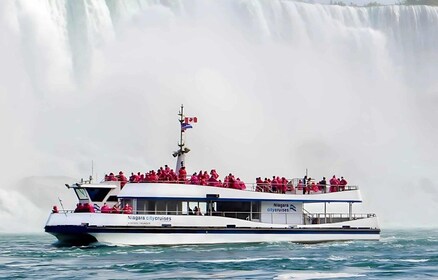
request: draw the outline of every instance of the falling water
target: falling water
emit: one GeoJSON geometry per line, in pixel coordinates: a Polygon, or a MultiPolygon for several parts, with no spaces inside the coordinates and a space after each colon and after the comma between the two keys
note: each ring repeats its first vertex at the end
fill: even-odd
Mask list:
{"type": "Polygon", "coordinates": [[[298,177],[308,168],[312,177],[344,175],[351,183],[361,185],[366,202],[364,210],[377,212],[385,226],[437,226],[438,188],[434,178],[438,165],[435,143],[438,139],[437,124],[438,83],[434,74],[438,73],[438,8],[423,6],[393,6],[362,8],[299,3],[285,0],[157,1],[74,0],[2,0],[0,4],[0,122],[2,133],[0,149],[3,184],[0,188],[1,231],[41,230],[52,204],[59,204],[58,197],[71,208],[74,198],[62,185],[89,175],[94,161],[94,176],[101,178],[107,171],[145,171],[175,162],[171,155],[176,146],[178,135],[177,109],[183,102],[189,115],[196,115],[200,121],[188,134],[187,144],[191,149],[188,160],[189,172],[216,168],[222,176],[231,172],[249,182],[258,176],[266,177],[274,175],[298,177]]]}

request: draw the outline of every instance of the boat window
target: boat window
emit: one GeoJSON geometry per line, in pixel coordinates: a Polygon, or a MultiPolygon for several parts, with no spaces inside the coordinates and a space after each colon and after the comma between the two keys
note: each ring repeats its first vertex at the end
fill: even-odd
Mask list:
{"type": "Polygon", "coordinates": [[[145,214],[147,210],[147,204],[148,202],[146,200],[142,199],[138,199],[137,202],[137,208],[135,209],[138,214],[145,214]]]}
{"type": "Polygon", "coordinates": [[[154,201],[147,201],[146,204],[146,212],[147,210],[146,214],[155,214],[156,202],[154,201]]]}
{"type": "Polygon", "coordinates": [[[252,220],[259,220],[260,218],[260,202],[256,201],[252,201],[254,202],[251,202],[252,206],[252,220]]]}
{"type": "Polygon", "coordinates": [[[81,188],[76,188],[74,189],[77,196],[79,200],[88,200],[88,195],[85,189],[81,188]]]}
{"type": "Polygon", "coordinates": [[[157,210],[156,214],[163,215],[167,214],[166,213],[166,201],[160,200],[158,201],[156,201],[156,210],[157,210]]]}
{"type": "Polygon", "coordinates": [[[207,202],[207,204],[206,215],[210,215],[210,211],[211,211],[211,215],[216,215],[217,213],[216,209],[217,207],[216,202],[212,202],[214,201],[211,202],[207,202]]]}
{"type": "Polygon", "coordinates": [[[111,188],[86,188],[87,191],[91,200],[97,202],[102,202],[109,192],[110,192],[111,188]]]}
{"type": "Polygon", "coordinates": [[[226,201],[224,202],[220,201],[222,202],[217,202],[217,213],[227,217],[230,217],[242,219],[249,219],[250,209],[251,203],[249,202],[234,202],[226,201]]]}
{"type": "Polygon", "coordinates": [[[112,195],[106,200],[109,202],[117,202],[118,200],[117,196],[116,195],[112,195]]]}
{"type": "Polygon", "coordinates": [[[174,215],[181,214],[182,210],[182,202],[180,201],[167,201],[167,214],[170,215],[174,215]]]}

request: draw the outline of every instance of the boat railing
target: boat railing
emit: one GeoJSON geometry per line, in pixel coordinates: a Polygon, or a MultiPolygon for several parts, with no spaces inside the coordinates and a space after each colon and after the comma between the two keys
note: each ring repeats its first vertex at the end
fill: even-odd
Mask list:
{"type": "MultiPolygon", "coordinates": [[[[319,194],[324,193],[357,190],[360,188],[355,185],[337,186],[333,186],[334,188],[329,184],[323,186],[319,184],[305,186],[301,186],[296,183],[297,178],[289,179],[285,189],[279,185],[277,187],[269,184],[263,183],[245,183],[245,191],[262,192],[270,193],[297,194],[319,194]]],[[[162,183],[173,184],[181,184],[194,185],[187,181],[168,181],[146,182],[147,183],[151,183],[158,184],[162,183]]],[[[101,184],[106,184],[120,186],[122,182],[116,181],[102,181],[101,184]]],[[[221,185],[217,185],[207,183],[206,186],[222,188],[230,188],[230,187],[223,184],[221,185]]],[[[242,190],[241,188],[231,188],[235,189],[242,190]]]]}
{"type": "MultiPolygon", "coordinates": [[[[377,215],[376,214],[370,213],[351,213],[351,217],[349,213],[311,213],[304,209],[304,213],[283,213],[261,212],[235,211],[215,211],[197,214],[200,216],[218,216],[238,219],[252,221],[274,224],[276,223],[287,224],[295,224],[302,219],[302,224],[326,224],[342,222],[352,220],[356,220],[374,217],[377,215]]],[[[119,211],[106,213],[108,215],[120,214],[127,215],[125,214],[138,215],[167,215],[192,216],[197,216],[196,212],[184,211],[131,211],[117,210],[119,211]]],[[[75,213],[75,210],[59,210],[58,213],[63,214],[75,213]]],[[[96,211],[95,213],[100,213],[100,211],[96,211]]],[[[90,212],[85,213],[94,214],[90,212]]]]}
{"type": "Polygon", "coordinates": [[[351,217],[349,213],[313,213],[305,212],[303,213],[304,221],[303,219],[304,224],[315,224],[334,223],[352,220],[356,220],[368,218],[376,217],[376,214],[372,213],[353,213],[352,212],[351,217]]]}
{"type": "Polygon", "coordinates": [[[317,194],[335,192],[350,191],[359,189],[359,187],[355,185],[346,185],[340,189],[338,185],[331,192],[330,189],[331,185],[327,184],[325,187],[315,183],[316,188],[315,189],[310,186],[301,186],[287,185],[286,191],[284,192],[281,190],[277,190],[271,186],[266,186],[263,184],[251,183],[247,183],[249,184],[245,184],[246,190],[256,192],[278,193],[289,194],[317,194]]]}

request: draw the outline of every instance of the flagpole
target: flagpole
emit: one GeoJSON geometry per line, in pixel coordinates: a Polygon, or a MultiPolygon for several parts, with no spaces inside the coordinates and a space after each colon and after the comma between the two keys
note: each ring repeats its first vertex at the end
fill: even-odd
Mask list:
{"type": "Polygon", "coordinates": [[[179,150],[180,153],[182,150],[183,145],[184,147],[183,140],[183,135],[184,129],[183,131],[182,127],[184,120],[184,107],[182,103],[180,111],[178,115],[180,116],[179,123],[180,121],[180,141],[178,145],[180,149],[179,150]]]}
{"type": "Polygon", "coordinates": [[[186,147],[185,148],[185,143],[183,141],[183,137],[185,130],[184,123],[185,119],[184,114],[184,108],[182,104],[181,107],[178,116],[179,114],[180,130],[180,140],[178,144],[179,149],[175,152],[173,154],[174,157],[177,157],[176,169],[174,170],[178,173],[181,167],[186,165],[185,164],[185,154],[189,152],[191,150],[186,147]]]}

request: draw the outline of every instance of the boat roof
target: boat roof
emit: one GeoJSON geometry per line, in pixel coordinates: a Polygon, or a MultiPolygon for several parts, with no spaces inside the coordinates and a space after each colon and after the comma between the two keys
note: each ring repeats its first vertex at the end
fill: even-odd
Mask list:
{"type": "Polygon", "coordinates": [[[257,192],[250,190],[241,190],[219,187],[204,186],[187,184],[151,183],[128,183],[123,188],[118,195],[119,198],[129,199],[130,198],[140,198],[154,200],[172,200],[217,201],[284,201],[310,203],[335,202],[348,202],[357,203],[362,202],[362,198],[359,189],[347,190],[339,192],[307,194],[305,195],[299,194],[283,194],[277,193],[257,192]]]}

